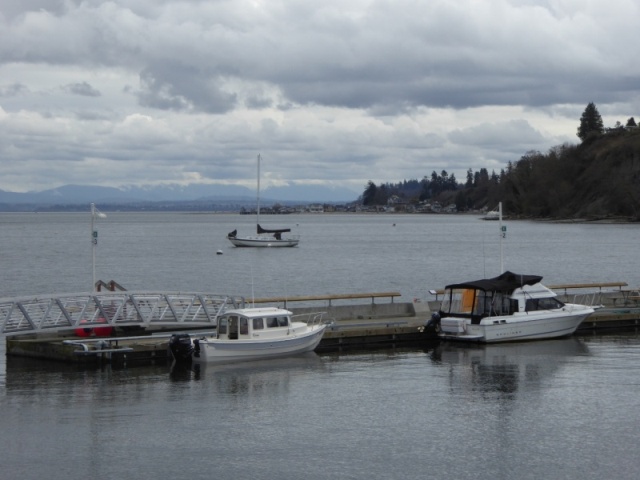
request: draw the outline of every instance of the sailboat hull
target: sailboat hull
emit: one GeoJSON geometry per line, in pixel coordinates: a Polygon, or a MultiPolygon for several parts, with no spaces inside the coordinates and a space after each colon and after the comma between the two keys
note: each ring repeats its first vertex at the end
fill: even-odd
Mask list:
{"type": "Polygon", "coordinates": [[[228,240],[236,247],[262,247],[266,248],[289,247],[293,247],[297,246],[299,242],[299,238],[293,236],[285,238],[277,239],[272,236],[233,237],[227,236],[228,240]]]}

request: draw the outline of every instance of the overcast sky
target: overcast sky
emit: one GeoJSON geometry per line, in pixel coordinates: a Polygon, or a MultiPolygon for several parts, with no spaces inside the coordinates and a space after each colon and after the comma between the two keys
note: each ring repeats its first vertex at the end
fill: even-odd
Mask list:
{"type": "Polygon", "coordinates": [[[533,149],[544,153],[556,145],[580,142],[575,132],[587,103],[594,102],[608,127],[632,117],[640,121],[639,1],[635,0],[325,0],[318,2],[307,0],[2,0],[0,7],[0,189],[17,192],[48,189],[72,183],[112,186],[176,183],[222,183],[255,186],[255,158],[262,153],[263,186],[307,183],[345,186],[361,194],[369,179],[377,183],[417,179],[445,170],[464,182],[467,169],[497,171],[533,149]]]}

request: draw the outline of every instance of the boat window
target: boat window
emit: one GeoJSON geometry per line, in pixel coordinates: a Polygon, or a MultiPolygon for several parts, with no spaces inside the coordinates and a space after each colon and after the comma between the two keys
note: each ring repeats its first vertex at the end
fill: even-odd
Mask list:
{"type": "Polygon", "coordinates": [[[482,291],[478,291],[477,293],[475,305],[473,312],[474,315],[487,316],[491,315],[492,297],[487,294],[487,292],[482,291]]]}
{"type": "Polygon", "coordinates": [[[499,292],[495,292],[493,299],[491,310],[491,314],[500,316],[507,315],[512,315],[517,309],[518,304],[517,300],[511,298],[499,292]]]}
{"type": "Polygon", "coordinates": [[[253,330],[259,330],[264,329],[264,325],[263,318],[254,318],[253,321],[253,330]]]}
{"type": "Polygon", "coordinates": [[[227,332],[227,317],[223,317],[218,320],[217,333],[220,334],[226,334],[227,332]]]}
{"type": "Polygon", "coordinates": [[[525,306],[527,312],[529,311],[546,310],[550,310],[562,308],[565,304],[554,297],[548,297],[550,298],[531,299],[527,299],[525,306]]]}
{"type": "Polygon", "coordinates": [[[278,325],[282,327],[285,327],[289,325],[289,321],[288,317],[284,316],[282,317],[278,317],[278,325]]]}
{"type": "Polygon", "coordinates": [[[267,318],[267,327],[270,328],[278,327],[278,321],[277,317],[270,317],[272,318],[267,318]]]}
{"type": "Polygon", "coordinates": [[[446,293],[443,299],[441,309],[443,312],[455,314],[471,314],[474,300],[474,295],[475,291],[472,289],[453,289],[446,293]]]}
{"type": "Polygon", "coordinates": [[[236,340],[238,337],[238,330],[239,324],[238,317],[236,316],[230,316],[228,320],[228,338],[231,340],[236,340]]]}
{"type": "Polygon", "coordinates": [[[240,320],[240,334],[243,335],[248,335],[248,319],[244,317],[241,317],[240,320]]]}
{"type": "Polygon", "coordinates": [[[518,300],[505,297],[503,300],[503,314],[506,315],[511,315],[518,311],[519,306],[518,305],[518,300]]]}

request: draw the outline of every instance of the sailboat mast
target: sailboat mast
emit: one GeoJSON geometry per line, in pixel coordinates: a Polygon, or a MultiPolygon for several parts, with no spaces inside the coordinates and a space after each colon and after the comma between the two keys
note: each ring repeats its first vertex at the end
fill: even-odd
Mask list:
{"type": "Polygon", "coordinates": [[[259,224],[260,208],[260,162],[261,158],[259,153],[258,155],[257,160],[257,224],[259,224]]]}
{"type": "Polygon", "coordinates": [[[504,271],[503,250],[503,240],[505,237],[505,231],[503,230],[502,221],[503,220],[502,215],[502,202],[499,202],[499,225],[500,233],[499,231],[500,237],[500,274],[502,274],[505,270],[504,271]]]}

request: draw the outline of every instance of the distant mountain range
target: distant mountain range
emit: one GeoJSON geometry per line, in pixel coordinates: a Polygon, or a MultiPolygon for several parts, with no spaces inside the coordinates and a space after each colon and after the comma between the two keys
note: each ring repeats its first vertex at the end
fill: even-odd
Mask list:
{"type": "MultiPolygon", "coordinates": [[[[255,191],[245,187],[230,185],[213,185],[194,184],[190,185],[135,186],[118,188],[81,185],[66,185],[58,188],[36,192],[19,193],[0,190],[0,210],[8,211],[12,207],[22,206],[17,210],[23,210],[28,207],[51,209],[56,206],[67,206],[91,204],[105,205],[147,204],[160,202],[166,205],[172,203],[197,203],[210,205],[231,206],[255,205],[256,199],[255,191]]],[[[291,185],[293,186],[268,188],[261,192],[261,202],[264,206],[275,204],[346,203],[356,201],[358,194],[348,189],[303,185],[291,185]]]]}

